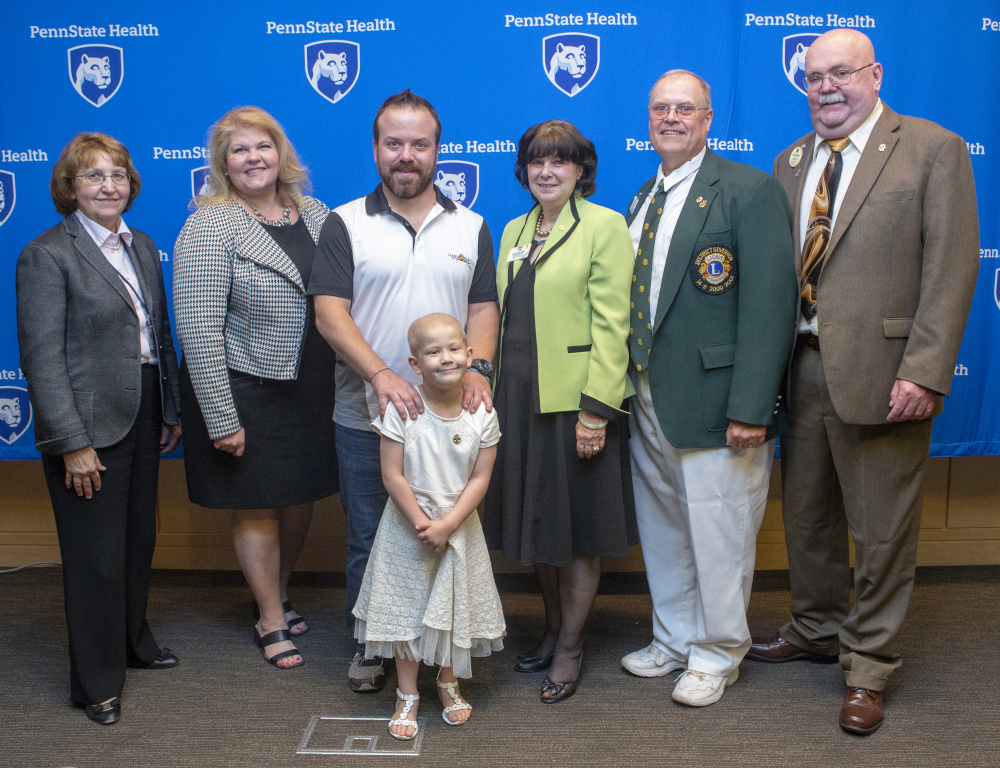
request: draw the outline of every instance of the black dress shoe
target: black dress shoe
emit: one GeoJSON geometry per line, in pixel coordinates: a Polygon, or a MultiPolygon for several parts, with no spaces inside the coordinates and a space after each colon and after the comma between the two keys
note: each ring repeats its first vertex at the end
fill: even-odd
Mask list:
{"type": "Polygon", "coordinates": [[[93,721],[102,725],[110,725],[115,723],[119,720],[121,713],[120,699],[116,697],[105,704],[86,704],[85,709],[87,716],[93,721]]]}
{"type": "Polygon", "coordinates": [[[543,657],[537,657],[531,652],[527,652],[519,655],[514,666],[514,670],[518,672],[527,673],[542,671],[550,668],[553,660],[553,654],[543,657]]]}
{"type": "Polygon", "coordinates": [[[542,702],[547,704],[558,703],[571,697],[576,693],[579,683],[582,671],[583,652],[581,651],[579,662],[577,679],[569,682],[552,682],[547,675],[543,681],[540,693],[542,702]],[[546,698],[544,694],[550,692],[550,697],[546,698]]]}
{"type": "Polygon", "coordinates": [[[179,665],[179,658],[170,651],[169,647],[163,647],[155,660],[145,668],[150,669],[163,669],[173,667],[179,665]]]}

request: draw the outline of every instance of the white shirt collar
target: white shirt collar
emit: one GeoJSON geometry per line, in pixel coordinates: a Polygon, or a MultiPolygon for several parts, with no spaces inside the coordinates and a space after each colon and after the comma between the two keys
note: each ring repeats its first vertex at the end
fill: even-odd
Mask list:
{"type": "Polygon", "coordinates": [[[656,181],[653,188],[653,192],[655,192],[660,182],[663,181],[665,190],[669,190],[673,184],[682,180],[699,170],[707,151],[707,145],[694,157],[664,177],[662,162],[658,165],[656,181]]]}
{"type": "MultiPolygon", "coordinates": [[[[857,149],[859,153],[863,152],[876,123],[883,112],[883,105],[880,99],[878,99],[876,105],[868,116],[858,128],[848,136],[853,146],[857,149]]],[[[813,152],[813,159],[815,160],[817,152],[824,142],[817,134],[813,152]]]]}
{"type": "Polygon", "coordinates": [[[89,218],[78,209],[74,212],[78,219],[92,239],[99,248],[105,246],[114,247],[114,240],[120,237],[129,246],[131,246],[132,238],[132,234],[122,218],[120,217],[117,232],[113,232],[89,218]]]}

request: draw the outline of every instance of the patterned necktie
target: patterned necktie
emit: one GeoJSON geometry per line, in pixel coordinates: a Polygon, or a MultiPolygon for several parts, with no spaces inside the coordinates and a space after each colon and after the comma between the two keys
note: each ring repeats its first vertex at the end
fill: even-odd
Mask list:
{"type": "Polygon", "coordinates": [[[850,138],[830,139],[825,142],[831,148],[831,153],[817,186],[811,206],[808,227],[802,250],[802,273],[801,310],[803,317],[809,322],[817,313],[817,301],[816,288],[831,237],[833,211],[843,164],[841,152],[850,142],[850,138]]]}
{"type": "Polygon", "coordinates": [[[639,372],[648,361],[652,340],[650,304],[650,288],[652,281],[652,262],[655,236],[668,192],[664,190],[662,179],[654,197],[649,205],[641,232],[635,260],[631,291],[631,306],[629,347],[631,358],[639,372]]]}

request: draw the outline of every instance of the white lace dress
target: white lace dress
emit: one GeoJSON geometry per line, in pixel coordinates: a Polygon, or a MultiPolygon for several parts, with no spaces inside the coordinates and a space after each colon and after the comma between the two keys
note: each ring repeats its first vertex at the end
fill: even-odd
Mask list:
{"type": "MultiPolygon", "coordinates": [[[[421,544],[413,528],[390,498],[382,515],[356,605],[355,637],[365,645],[365,657],[396,655],[431,665],[451,666],[457,678],[471,678],[471,656],[485,656],[502,649],[505,623],[479,516],[474,511],[450,538],[446,552],[438,555],[421,544]]],[[[500,436],[497,414],[480,407],[475,415],[465,411],[453,420],[440,417],[427,409],[415,420],[402,420],[391,404],[383,418],[372,423],[377,432],[404,444],[403,473],[423,511],[432,519],[442,519],[453,507],[469,480],[480,449],[496,445],[500,436]]]]}

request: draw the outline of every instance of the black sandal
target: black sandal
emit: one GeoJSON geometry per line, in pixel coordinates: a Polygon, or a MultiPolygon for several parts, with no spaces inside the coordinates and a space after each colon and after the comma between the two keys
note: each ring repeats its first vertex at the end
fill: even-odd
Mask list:
{"type": "Polygon", "coordinates": [[[558,703],[571,697],[576,693],[582,672],[583,652],[581,649],[578,670],[577,679],[572,681],[564,682],[553,682],[547,675],[544,680],[541,687],[540,696],[542,703],[551,704],[558,703]],[[550,698],[545,698],[544,693],[550,693],[550,698]]]}
{"type": "Polygon", "coordinates": [[[291,650],[278,653],[270,657],[267,656],[264,650],[266,646],[286,641],[290,641],[291,637],[288,630],[278,630],[260,637],[256,625],[252,629],[255,643],[261,650],[265,660],[270,664],[280,669],[289,669],[304,665],[304,661],[301,657],[298,649],[291,650]],[[283,665],[277,663],[282,660],[296,655],[300,655],[300,660],[297,664],[283,665]]]}
{"type": "MultiPolygon", "coordinates": [[[[299,637],[310,630],[305,618],[299,615],[297,619],[293,619],[289,624],[289,634],[293,637],[299,637]],[[301,624],[306,626],[298,632],[293,629],[301,624]]],[[[252,616],[255,621],[260,619],[260,613],[259,606],[256,600],[252,600],[252,616]]],[[[291,605],[290,600],[287,600],[282,603],[282,609],[284,613],[298,612],[291,605]]]]}

